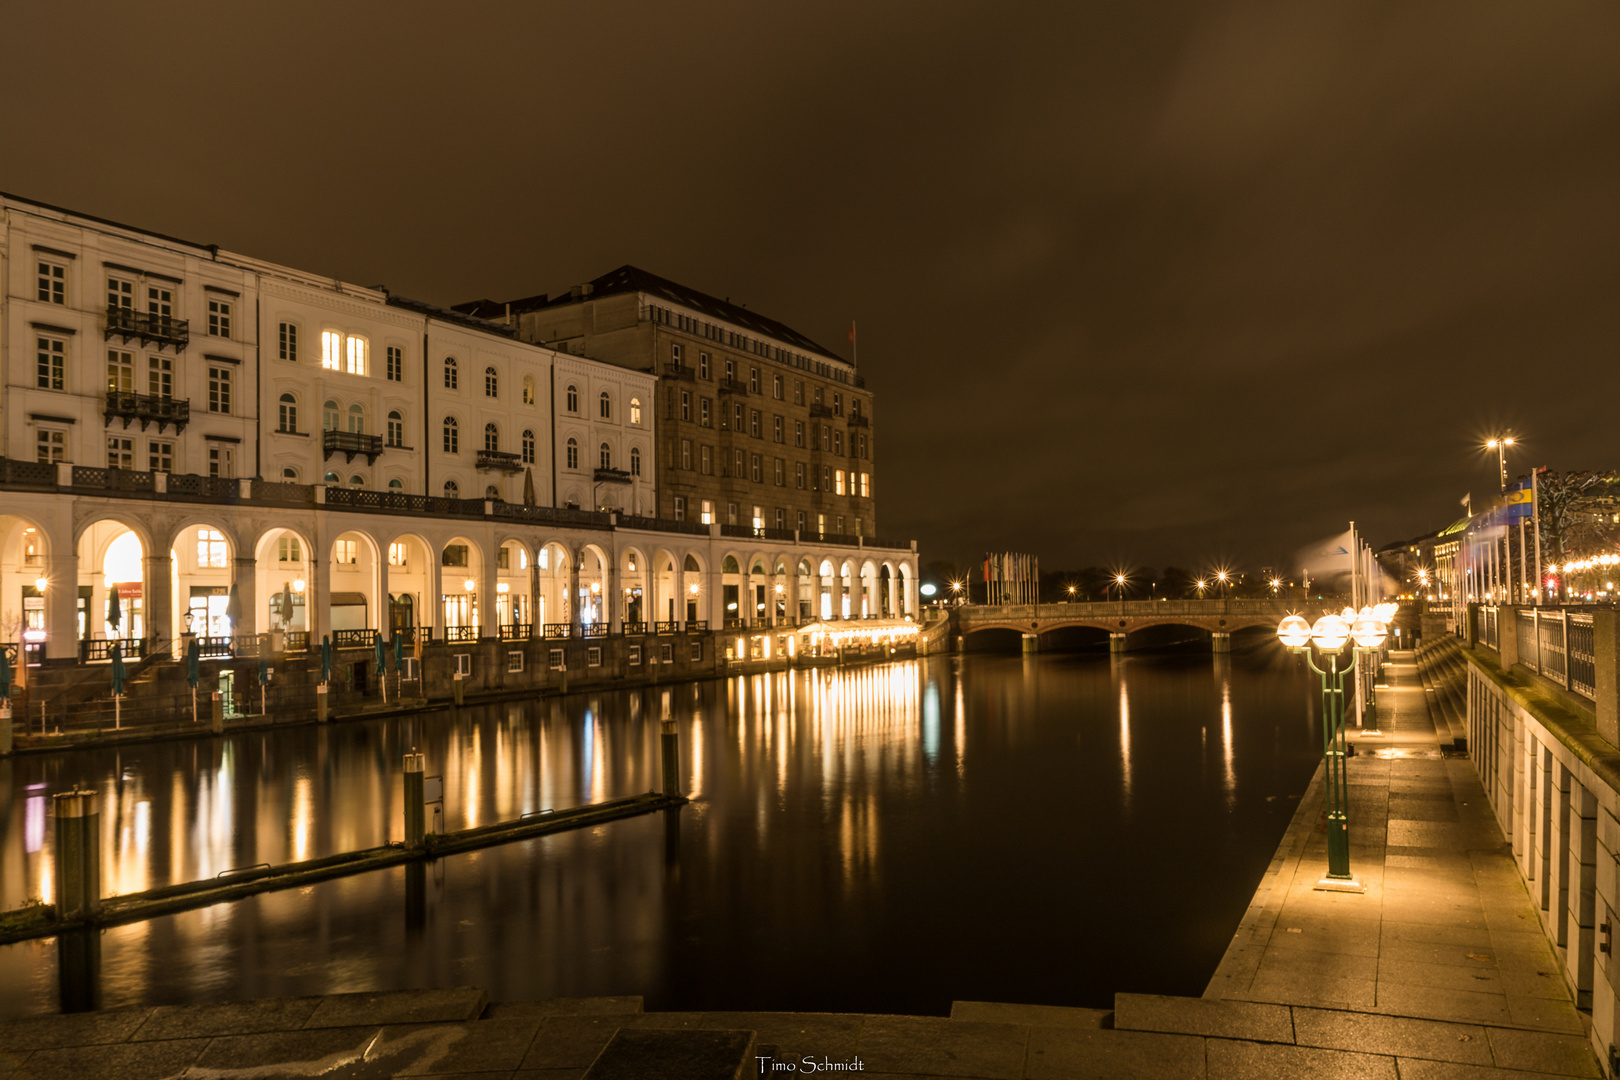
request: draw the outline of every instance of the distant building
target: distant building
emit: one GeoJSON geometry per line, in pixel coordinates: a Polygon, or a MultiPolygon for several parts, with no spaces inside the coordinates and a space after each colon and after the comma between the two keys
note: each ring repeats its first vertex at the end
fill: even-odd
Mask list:
{"type": "Polygon", "coordinates": [[[458,311],[513,324],[526,341],[658,376],[658,512],[674,519],[722,523],[780,535],[872,537],[877,531],[873,398],[850,363],[780,322],[631,266],[624,266],[562,294],[534,296],[509,302],[479,301],[456,306],[458,311]]]}

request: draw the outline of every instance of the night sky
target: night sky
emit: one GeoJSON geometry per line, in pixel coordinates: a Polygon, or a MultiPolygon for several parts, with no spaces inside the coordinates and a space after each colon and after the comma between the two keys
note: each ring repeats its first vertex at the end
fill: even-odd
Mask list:
{"type": "Polygon", "coordinates": [[[1612,468],[1620,294],[1620,6],[1610,3],[1325,3],[781,4],[277,3],[10,5],[0,88],[0,190],[439,303],[556,292],[628,262],[779,319],[846,356],[849,320],[860,320],[860,367],[876,394],[878,532],[920,539],[926,560],[1002,548],[1037,552],[1044,565],[1270,563],[1356,519],[1376,545],[1433,529],[1496,486],[1496,461],[1478,448],[1488,431],[1509,426],[1524,439],[1509,468],[1612,468]]]}

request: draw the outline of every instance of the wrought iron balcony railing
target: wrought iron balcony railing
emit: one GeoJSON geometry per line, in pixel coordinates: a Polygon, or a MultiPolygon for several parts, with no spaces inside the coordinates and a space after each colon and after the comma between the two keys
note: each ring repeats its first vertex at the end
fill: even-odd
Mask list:
{"type": "Polygon", "coordinates": [[[374,464],[376,457],[380,455],[383,449],[383,441],[381,436],[336,430],[327,430],[322,433],[324,457],[329,459],[334,453],[345,453],[347,461],[352,462],[355,456],[361,454],[366,455],[369,464],[374,464]]]}
{"type": "Polygon", "coordinates": [[[189,422],[189,400],[119,391],[107,392],[104,413],[105,422],[110,425],[114,419],[121,419],[126,429],[132,421],[138,421],[143,431],[152,423],[158,424],[160,435],[166,426],[173,425],[177,433],[183,431],[189,422]]]}
{"type": "Polygon", "coordinates": [[[189,342],[189,324],[187,320],[161,315],[145,313],[122,307],[108,307],[107,312],[107,323],[104,335],[104,340],[116,335],[126,343],[133,338],[139,338],[143,344],[157,344],[160,351],[166,346],[174,346],[177,352],[185,350],[189,342]]]}
{"type": "Polygon", "coordinates": [[[491,450],[479,450],[476,456],[475,465],[477,469],[490,469],[508,472],[519,472],[523,470],[524,466],[520,455],[516,453],[491,450]]]}

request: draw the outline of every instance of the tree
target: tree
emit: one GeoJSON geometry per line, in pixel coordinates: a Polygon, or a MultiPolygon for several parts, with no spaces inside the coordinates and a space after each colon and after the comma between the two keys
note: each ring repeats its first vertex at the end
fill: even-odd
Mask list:
{"type": "Polygon", "coordinates": [[[1614,470],[1596,471],[1586,470],[1563,473],[1543,473],[1539,479],[1537,495],[1540,538],[1543,546],[1543,558],[1549,563],[1560,563],[1571,557],[1600,548],[1613,548],[1620,533],[1613,520],[1616,507],[1620,505],[1620,474],[1614,470]]]}

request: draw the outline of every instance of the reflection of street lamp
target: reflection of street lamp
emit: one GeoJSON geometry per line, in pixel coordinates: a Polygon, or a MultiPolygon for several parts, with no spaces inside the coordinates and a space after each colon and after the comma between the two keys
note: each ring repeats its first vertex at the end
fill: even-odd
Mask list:
{"type": "Polygon", "coordinates": [[[1278,637],[1291,652],[1303,654],[1309,667],[1320,676],[1323,696],[1324,753],[1326,774],[1325,800],[1329,867],[1327,876],[1316,884],[1319,889],[1363,892],[1363,887],[1350,874],[1347,817],[1347,755],[1345,729],[1345,675],[1353,671],[1362,653],[1374,654],[1387,636],[1387,625],[1370,609],[1356,616],[1353,625],[1338,615],[1324,615],[1311,626],[1299,615],[1288,615],[1278,626],[1278,637]],[[1339,654],[1350,640],[1354,641],[1350,665],[1341,671],[1337,666],[1339,654]],[[1309,648],[1312,643],[1328,660],[1328,669],[1318,668],[1309,648]]]}

